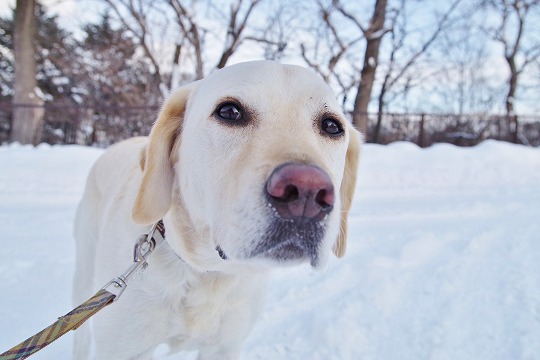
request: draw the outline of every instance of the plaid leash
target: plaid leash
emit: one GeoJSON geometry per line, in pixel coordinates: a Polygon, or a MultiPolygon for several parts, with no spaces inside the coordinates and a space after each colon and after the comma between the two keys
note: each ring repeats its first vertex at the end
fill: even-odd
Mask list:
{"type": "Polygon", "coordinates": [[[144,269],[148,265],[147,259],[151,252],[164,240],[165,232],[163,223],[160,219],[158,223],[154,224],[149,234],[140,236],[134,248],[134,262],[123,274],[112,280],[104,287],[88,300],[60,318],[48,327],[0,355],[0,360],[15,360],[24,359],[44,348],[71,330],[75,330],[92,316],[105,307],[118,299],[127,286],[127,282],[134,272],[140,268],[144,269]]]}
{"type": "Polygon", "coordinates": [[[0,360],[7,360],[24,359],[47,346],[71,330],[75,330],[88,319],[103,308],[113,302],[116,295],[104,289],[102,289],[88,300],[70,312],[60,318],[54,323],[40,332],[0,355],[0,360]]]}

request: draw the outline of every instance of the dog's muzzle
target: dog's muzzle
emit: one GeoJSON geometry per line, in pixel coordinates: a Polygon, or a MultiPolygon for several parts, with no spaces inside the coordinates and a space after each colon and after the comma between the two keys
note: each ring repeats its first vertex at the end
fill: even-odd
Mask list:
{"type": "Polygon", "coordinates": [[[333,209],[335,200],[334,187],[330,178],[326,172],[316,166],[297,163],[286,163],[276,168],[269,177],[265,186],[265,195],[269,205],[273,212],[270,216],[271,220],[261,241],[249,256],[261,256],[283,262],[295,260],[309,259],[314,267],[318,262],[320,246],[326,231],[326,217],[333,209]]]}

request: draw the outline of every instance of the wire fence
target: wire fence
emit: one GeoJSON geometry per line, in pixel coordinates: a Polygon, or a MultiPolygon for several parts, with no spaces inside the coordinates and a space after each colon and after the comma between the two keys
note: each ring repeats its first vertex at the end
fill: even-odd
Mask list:
{"type": "MultiPolygon", "coordinates": [[[[410,141],[424,148],[435,143],[449,143],[461,146],[473,146],[487,139],[493,139],[533,146],[540,146],[540,116],[514,116],[510,117],[499,115],[467,114],[460,115],[452,114],[445,115],[437,114],[385,114],[380,115],[380,126],[377,131],[378,114],[368,114],[368,129],[366,139],[371,143],[376,136],[378,144],[386,144],[397,141],[410,141]]],[[[148,135],[159,110],[158,106],[90,106],[56,105],[43,105],[44,115],[41,142],[52,144],[75,144],[102,147],[106,147],[114,143],[133,136],[148,135]]],[[[9,142],[13,119],[13,110],[18,106],[10,103],[0,103],[0,144],[9,142]]]]}
{"type": "MultiPolygon", "coordinates": [[[[540,146],[540,116],[513,116],[481,114],[383,114],[379,133],[376,143],[386,144],[397,141],[408,141],[413,142],[422,147],[426,147],[436,143],[449,143],[461,146],[473,146],[487,139],[492,139],[533,146],[540,146]]],[[[369,114],[367,140],[374,139],[376,130],[377,114],[369,114]]]]}
{"type": "MultiPolygon", "coordinates": [[[[155,120],[159,108],[155,106],[87,106],[59,105],[44,105],[43,129],[40,142],[52,144],[75,144],[91,146],[104,147],[133,136],[148,135],[155,120]]],[[[17,107],[28,107],[28,105],[0,104],[0,143],[8,142],[10,138],[13,119],[13,110],[17,107]]]]}

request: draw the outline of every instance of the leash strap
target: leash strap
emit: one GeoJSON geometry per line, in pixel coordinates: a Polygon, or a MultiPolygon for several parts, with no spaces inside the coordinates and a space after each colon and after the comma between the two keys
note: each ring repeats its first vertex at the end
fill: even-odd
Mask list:
{"type": "Polygon", "coordinates": [[[116,296],[106,290],[102,289],[88,300],[70,312],[60,318],[54,323],[40,332],[0,355],[0,360],[7,360],[24,359],[47,346],[59,338],[66,333],[77,328],[92,316],[106,306],[113,302],[116,296]]]}
{"type": "Polygon", "coordinates": [[[0,360],[17,360],[26,358],[47,346],[71,330],[75,330],[92,316],[105,307],[118,299],[127,286],[128,279],[140,268],[144,269],[148,265],[147,258],[157,245],[164,241],[165,233],[163,222],[160,220],[158,223],[154,224],[149,234],[140,236],[134,248],[134,262],[123,274],[113,279],[104,287],[88,300],[60,318],[48,327],[0,355],[0,360]]]}

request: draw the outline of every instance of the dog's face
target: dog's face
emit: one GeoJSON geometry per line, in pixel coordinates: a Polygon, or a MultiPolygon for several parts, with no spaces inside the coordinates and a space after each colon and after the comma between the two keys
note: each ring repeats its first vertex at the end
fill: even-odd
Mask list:
{"type": "Polygon", "coordinates": [[[182,257],[200,267],[216,268],[217,261],[223,266],[231,264],[291,264],[308,261],[314,266],[323,264],[331,247],[338,256],[344,255],[347,215],[354,191],[359,145],[358,134],[348,123],[328,86],[312,72],[300,67],[262,61],[239,64],[217,71],[205,79],[176,91],[167,101],[152,131],[145,161],[143,182],[133,212],[134,220],[139,223],[152,223],[167,214],[182,235],[183,244],[169,244],[182,257]]]}

